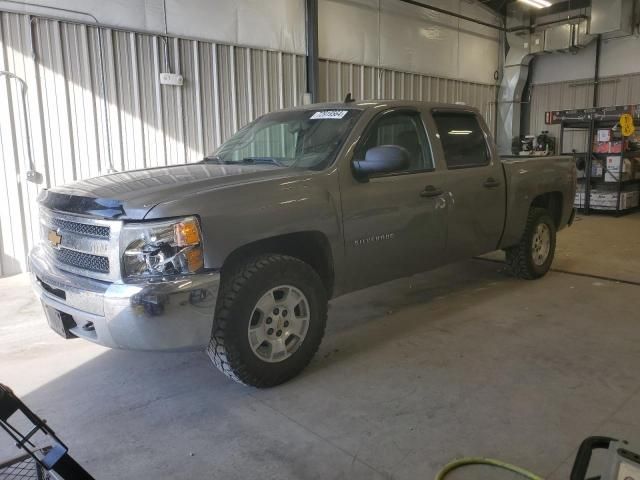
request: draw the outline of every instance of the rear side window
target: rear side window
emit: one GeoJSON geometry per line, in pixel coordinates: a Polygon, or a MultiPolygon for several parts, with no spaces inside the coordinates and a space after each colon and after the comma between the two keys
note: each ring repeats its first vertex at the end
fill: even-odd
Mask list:
{"type": "Polygon", "coordinates": [[[475,114],[458,112],[434,112],[433,116],[444,152],[447,165],[449,169],[486,166],[490,159],[485,137],[475,114]]]}

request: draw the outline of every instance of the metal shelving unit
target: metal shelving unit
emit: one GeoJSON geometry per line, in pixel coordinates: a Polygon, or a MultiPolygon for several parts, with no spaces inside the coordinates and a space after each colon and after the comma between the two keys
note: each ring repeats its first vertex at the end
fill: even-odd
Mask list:
{"type": "Polygon", "coordinates": [[[588,214],[593,210],[601,212],[611,212],[617,215],[625,214],[636,210],[640,207],[621,208],[621,199],[625,189],[632,185],[640,185],[640,179],[623,179],[624,159],[640,157],[640,152],[603,153],[593,152],[593,146],[596,133],[598,129],[611,129],[618,123],[617,119],[606,118],[594,119],[594,115],[589,115],[590,119],[563,119],[560,123],[559,149],[562,155],[572,155],[575,159],[584,158],[585,164],[585,177],[578,179],[580,184],[584,184],[584,201],[581,209],[583,213],[588,214]],[[597,186],[610,188],[614,188],[616,193],[616,202],[615,209],[592,207],[591,202],[592,192],[597,186]],[[580,153],[574,152],[563,152],[565,131],[585,131],[587,135],[586,151],[580,153]],[[609,171],[607,168],[606,157],[619,157],[619,171],[609,171]],[[592,176],[594,161],[602,164],[602,175],[592,176]],[[608,175],[617,177],[617,181],[605,181],[608,175]]]}

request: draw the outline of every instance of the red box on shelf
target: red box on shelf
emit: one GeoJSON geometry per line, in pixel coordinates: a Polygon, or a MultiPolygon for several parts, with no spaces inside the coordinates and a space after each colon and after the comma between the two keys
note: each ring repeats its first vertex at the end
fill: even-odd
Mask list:
{"type": "Polygon", "coordinates": [[[593,147],[593,152],[596,153],[610,153],[610,142],[594,142],[593,147]]]}
{"type": "Polygon", "coordinates": [[[608,154],[609,153],[620,153],[623,151],[623,147],[624,141],[612,141],[608,142],[593,142],[593,152],[596,153],[608,154]]]}
{"type": "Polygon", "coordinates": [[[609,153],[621,153],[623,149],[623,141],[613,141],[611,142],[610,143],[610,148],[609,153]]]}

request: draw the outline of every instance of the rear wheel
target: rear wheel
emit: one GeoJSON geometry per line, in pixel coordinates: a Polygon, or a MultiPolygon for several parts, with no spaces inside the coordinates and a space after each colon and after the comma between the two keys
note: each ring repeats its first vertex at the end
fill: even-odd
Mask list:
{"type": "Polygon", "coordinates": [[[257,387],[270,387],[285,382],[303,370],[316,352],[324,333],[327,313],[327,301],[325,289],[319,276],[310,266],[298,259],[283,255],[267,254],[246,261],[235,268],[222,283],[211,339],[207,351],[214,364],[227,376],[240,383],[257,387]]]}
{"type": "Polygon", "coordinates": [[[556,225],[546,209],[542,208],[530,208],[524,233],[518,245],[505,250],[507,263],[515,276],[526,279],[535,279],[544,276],[549,270],[554,258],[556,242],[556,225]]]}

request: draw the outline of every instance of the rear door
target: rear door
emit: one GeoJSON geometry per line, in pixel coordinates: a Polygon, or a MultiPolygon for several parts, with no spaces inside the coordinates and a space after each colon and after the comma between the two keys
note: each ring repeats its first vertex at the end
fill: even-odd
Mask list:
{"type": "Polygon", "coordinates": [[[434,142],[446,163],[447,173],[444,188],[449,194],[447,256],[449,260],[456,260],[491,251],[496,249],[503,230],[505,214],[505,189],[503,169],[499,157],[495,154],[486,125],[474,110],[446,109],[435,109],[431,113],[434,128],[438,141],[434,142]]]}
{"type": "Polygon", "coordinates": [[[403,108],[380,113],[372,119],[354,150],[353,159],[363,160],[367,150],[380,145],[400,145],[410,153],[410,166],[406,171],[370,177],[368,181],[358,181],[352,175],[350,163],[341,171],[341,193],[343,212],[345,247],[350,273],[350,285],[353,290],[428,269],[443,262],[446,245],[446,204],[442,182],[444,172],[436,168],[429,139],[426,134],[422,113],[416,110],[403,108]]]}

